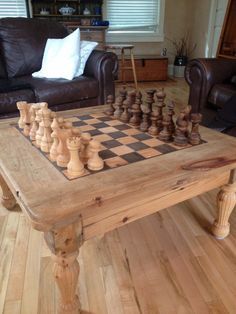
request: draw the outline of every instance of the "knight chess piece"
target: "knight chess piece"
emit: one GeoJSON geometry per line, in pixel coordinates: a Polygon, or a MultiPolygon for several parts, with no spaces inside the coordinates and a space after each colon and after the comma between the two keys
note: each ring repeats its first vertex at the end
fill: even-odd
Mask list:
{"type": "Polygon", "coordinates": [[[176,128],[174,136],[174,144],[178,146],[186,146],[188,143],[188,122],[186,119],[185,113],[184,112],[180,112],[179,116],[177,119],[176,124],[176,128]]]}
{"type": "Polygon", "coordinates": [[[192,145],[197,145],[201,143],[201,137],[199,131],[199,125],[202,120],[202,114],[198,113],[193,113],[190,115],[190,119],[192,123],[192,127],[191,131],[189,135],[189,143],[192,145]]]}
{"type": "Polygon", "coordinates": [[[20,117],[18,121],[18,125],[20,129],[24,129],[24,125],[25,109],[25,104],[27,104],[27,102],[25,101],[18,101],[16,104],[17,107],[19,111],[20,115],[20,117]]]}

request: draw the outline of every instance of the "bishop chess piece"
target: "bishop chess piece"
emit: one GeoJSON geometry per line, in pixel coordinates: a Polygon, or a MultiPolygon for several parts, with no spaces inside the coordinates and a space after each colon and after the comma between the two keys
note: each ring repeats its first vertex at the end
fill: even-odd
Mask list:
{"type": "Polygon", "coordinates": [[[140,91],[137,91],[136,94],[135,101],[132,106],[131,109],[132,116],[129,122],[132,126],[136,127],[136,128],[140,126],[141,120],[141,113],[142,95],[140,91]]]}
{"type": "Polygon", "coordinates": [[[80,144],[80,139],[81,138],[73,136],[75,137],[69,137],[67,140],[67,147],[70,153],[70,159],[67,165],[67,171],[69,176],[73,177],[77,177],[81,176],[85,174],[85,170],[84,165],[80,159],[79,154],[80,147],[81,143],[80,144]]]}
{"type": "Polygon", "coordinates": [[[105,112],[105,114],[107,114],[109,116],[113,116],[115,110],[114,105],[114,97],[113,95],[109,95],[107,98],[107,101],[106,102],[109,107],[105,112]]]}
{"type": "Polygon", "coordinates": [[[89,143],[91,154],[91,156],[88,161],[87,165],[88,169],[92,170],[93,171],[99,171],[99,170],[103,169],[104,165],[104,161],[102,159],[98,154],[101,149],[101,145],[98,141],[94,140],[93,140],[89,143]]]}
{"type": "Polygon", "coordinates": [[[199,125],[202,120],[202,114],[198,113],[193,113],[190,115],[190,119],[192,123],[192,127],[191,131],[189,135],[189,143],[192,145],[197,145],[201,143],[201,137],[199,131],[199,125]]]}

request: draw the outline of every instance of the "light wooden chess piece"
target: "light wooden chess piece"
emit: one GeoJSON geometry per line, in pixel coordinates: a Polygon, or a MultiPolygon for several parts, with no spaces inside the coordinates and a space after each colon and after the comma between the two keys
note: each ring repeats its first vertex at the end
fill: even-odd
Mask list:
{"type": "Polygon", "coordinates": [[[58,154],[57,149],[59,142],[57,135],[57,134],[56,130],[59,129],[59,125],[57,119],[58,118],[54,118],[52,124],[51,123],[51,128],[53,132],[52,131],[51,136],[53,140],[53,141],[52,145],[50,149],[50,158],[52,161],[56,161],[57,156],[58,154]]]}
{"type": "Polygon", "coordinates": [[[81,143],[80,154],[80,158],[83,163],[83,164],[87,164],[89,158],[91,154],[90,153],[89,148],[89,144],[91,140],[91,135],[89,133],[85,132],[81,134],[81,143]]]}
{"type": "Polygon", "coordinates": [[[25,101],[18,101],[16,104],[17,107],[19,111],[20,115],[20,117],[18,121],[18,125],[20,129],[24,129],[24,125],[25,109],[25,104],[27,104],[27,102],[25,101]]]}
{"type": "Polygon", "coordinates": [[[30,112],[29,110],[30,114],[31,127],[29,135],[30,136],[30,140],[35,141],[36,139],[36,133],[38,128],[38,124],[36,120],[36,112],[39,108],[37,104],[38,103],[33,103],[32,105],[31,103],[30,112]]]}
{"type": "Polygon", "coordinates": [[[92,140],[89,144],[89,148],[91,152],[91,156],[89,159],[87,164],[88,168],[89,169],[93,171],[98,171],[102,169],[103,169],[104,165],[104,161],[102,159],[98,154],[101,149],[101,145],[98,141],[94,140],[92,140]]]}
{"type": "Polygon", "coordinates": [[[66,128],[60,129],[60,128],[55,131],[57,136],[59,140],[57,151],[58,154],[56,160],[58,166],[61,167],[67,167],[67,165],[70,159],[70,155],[66,142],[68,138],[72,136],[72,132],[71,128],[66,128]]]}
{"type": "Polygon", "coordinates": [[[24,106],[24,116],[23,120],[24,124],[23,134],[26,136],[29,136],[30,132],[31,124],[30,109],[31,105],[29,103],[25,103],[24,106]]]}
{"type": "Polygon", "coordinates": [[[52,145],[53,140],[51,136],[52,131],[51,128],[51,110],[47,108],[43,108],[42,111],[42,119],[41,123],[43,124],[44,131],[43,135],[41,139],[40,147],[41,151],[48,153],[49,152],[52,145]]]}
{"type": "Polygon", "coordinates": [[[76,177],[84,175],[85,171],[84,165],[80,159],[79,154],[80,147],[81,143],[80,144],[80,139],[81,138],[73,136],[75,137],[69,137],[67,140],[67,147],[70,153],[70,158],[67,168],[68,175],[72,177],[76,177]]]}

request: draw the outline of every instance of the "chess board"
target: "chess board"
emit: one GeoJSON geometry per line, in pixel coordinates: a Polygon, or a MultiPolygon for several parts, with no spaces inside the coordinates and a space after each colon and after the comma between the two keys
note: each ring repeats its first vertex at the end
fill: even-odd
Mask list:
{"type": "MultiPolygon", "coordinates": [[[[92,138],[98,140],[101,144],[102,148],[98,155],[104,160],[105,167],[99,171],[104,171],[137,162],[164,154],[166,154],[193,146],[189,144],[184,147],[174,145],[173,142],[166,143],[151,135],[145,132],[143,132],[127,123],[112,118],[104,114],[93,113],[95,114],[76,116],[64,120],[72,122],[74,127],[79,127],[81,132],[87,132],[91,134],[92,138]]],[[[70,180],[77,179],[76,177],[71,178],[67,173],[66,169],[57,166],[56,162],[51,162],[49,155],[43,152],[35,146],[35,148],[39,150],[66,178],[70,180]]],[[[89,175],[97,172],[87,170],[85,175],[89,175]]],[[[18,127],[16,128],[23,134],[18,127]]],[[[202,141],[203,144],[206,141],[202,141]]],[[[29,141],[31,140],[27,137],[29,141]]]]}

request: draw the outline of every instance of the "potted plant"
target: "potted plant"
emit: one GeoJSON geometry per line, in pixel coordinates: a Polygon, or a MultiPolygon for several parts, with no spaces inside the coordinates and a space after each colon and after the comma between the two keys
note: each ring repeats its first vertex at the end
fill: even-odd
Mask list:
{"type": "Polygon", "coordinates": [[[195,44],[191,46],[189,43],[189,34],[187,33],[186,35],[182,37],[178,40],[173,40],[169,39],[173,46],[175,51],[174,68],[174,76],[179,77],[183,77],[184,75],[184,70],[186,65],[188,61],[188,59],[191,54],[195,49],[196,48],[196,44],[195,44]]]}

